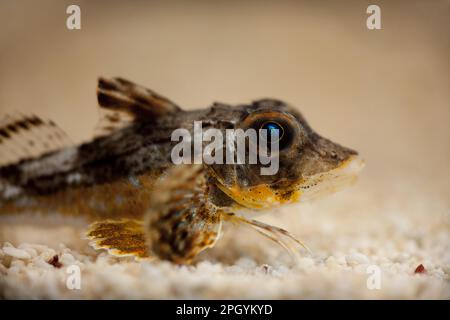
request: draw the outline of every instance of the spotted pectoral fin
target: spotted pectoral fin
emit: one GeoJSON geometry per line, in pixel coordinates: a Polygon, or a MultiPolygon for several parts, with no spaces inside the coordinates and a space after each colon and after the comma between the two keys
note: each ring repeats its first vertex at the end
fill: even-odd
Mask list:
{"type": "Polygon", "coordinates": [[[173,113],[182,110],[175,103],[155,92],[151,90],[122,78],[104,78],[100,77],[98,82],[97,97],[101,110],[100,120],[96,134],[102,135],[127,126],[135,121],[148,121],[169,113],[173,113]]]}
{"type": "Polygon", "coordinates": [[[65,132],[56,125],[53,121],[34,115],[27,116],[17,113],[9,115],[5,115],[0,121],[0,167],[23,159],[37,157],[45,153],[73,145],[73,143],[65,132]]]}
{"type": "Polygon", "coordinates": [[[91,240],[90,244],[96,249],[105,249],[112,255],[121,257],[128,256],[133,256],[137,258],[149,258],[148,249],[144,232],[142,221],[129,219],[124,219],[120,220],[108,220],[95,222],[89,226],[86,235],[89,240],[91,240]]]}
{"type": "Polygon", "coordinates": [[[151,206],[146,214],[145,228],[149,242],[151,252],[159,258],[182,264],[190,263],[195,256],[205,249],[214,245],[219,236],[221,227],[221,217],[214,205],[208,201],[209,188],[205,168],[200,165],[180,165],[172,167],[156,184],[159,188],[151,195],[151,206]]]}

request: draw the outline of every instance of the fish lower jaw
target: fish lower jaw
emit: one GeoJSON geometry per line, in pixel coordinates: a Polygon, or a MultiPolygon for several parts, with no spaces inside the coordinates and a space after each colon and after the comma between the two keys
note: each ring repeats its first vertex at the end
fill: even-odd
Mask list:
{"type": "Polygon", "coordinates": [[[330,194],[340,191],[352,185],[357,181],[359,172],[362,170],[365,164],[363,159],[357,156],[352,156],[344,162],[341,166],[337,168],[324,173],[317,174],[309,177],[303,181],[299,187],[300,197],[300,202],[309,201],[330,194]]]}

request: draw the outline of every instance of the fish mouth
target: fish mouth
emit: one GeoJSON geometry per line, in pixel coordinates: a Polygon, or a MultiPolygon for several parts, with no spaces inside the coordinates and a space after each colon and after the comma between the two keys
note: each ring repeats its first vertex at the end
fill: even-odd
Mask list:
{"type": "Polygon", "coordinates": [[[365,161],[357,155],[352,155],[347,159],[338,167],[329,171],[313,175],[302,179],[301,183],[298,185],[299,199],[300,202],[304,202],[316,199],[328,194],[334,193],[354,184],[357,180],[359,172],[365,167],[365,161]]]}
{"type": "Polygon", "coordinates": [[[293,184],[281,192],[271,184],[263,184],[250,187],[241,187],[236,184],[232,186],[226,186],[216,176],[217,182],[217,187],[237,203],[240,207],[250,209],[262,210],[280,206],[281,205],[308,201],[329,194],[339,191],[355,183],[359,173],[365,165],[364,160],[357,155],[351,155],[336,168],[306,177],[301,178],[298,182],[293,184]]]}

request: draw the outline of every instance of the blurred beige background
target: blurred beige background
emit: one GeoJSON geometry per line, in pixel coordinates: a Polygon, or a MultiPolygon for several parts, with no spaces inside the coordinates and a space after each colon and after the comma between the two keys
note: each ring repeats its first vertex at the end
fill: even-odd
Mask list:
{"type": "Polygon", "coordinates": [[[450,1],[414,1],[378,2],[382,11],[382,30],[371,31],[366,28],[366,8],[370,2],[304,1],[251,1],[243,4],[239,1],[170,1],[166,2],[136,1],[125,3],[121,1],[41,1],[3,0],[0,5],[0,113],[16,110],[39,113],[53,118],[77,141],[88,139],[97,120],[95,89],[98,75],[125,77],[159,91],[186,108],[205,107],[216,101],[239,103],[262,97],[274,97],[286,100],[300,109],[315,128],[324,135],[360,151],[369,163],[366,172],[371,178],[393,183],[407,175],[412,183],[437,185],[448,193],[450,94],[449,58],[450,54],[450,1]],[[66,30],[66,7],[73,3],[80,5],[82,13],[82,29],[77,31],[66,30]]]}
{"type": "MultiPolygon", "coordinates": [[[[287,101],[301,110],[314,128],[324,136],[360,151],[368,163],[358,184],[349,191],[319,203],[282,210],[282,214],[265,219],[292,228],[315,250],[330,255],[340,244],[339,237],[352,237],[358,229],[369,238],[379,232],[383,235],[370,253],[384,254],[376,249],[383,245],[396,246],[394,241],[382,241],[399,231],[383,227],[383,219],[404,219],[399,224],[410,230],[424,229],[419,238],[433,237],[436,225],[444,235],[432,241],[430,247],[438,244],[442,246],[434,255],[443,261],[429,263],[441,266],[448,277],[450,258],[441,254],[450,250],[448,234],[450,222],[450,128],[450,1],[246,1],[154,1],[43,1],[1,0],[0,8],[0,114],[15,110],[38,113],[53,119],[77,141],[88,140],[98,118],[95,91],[97,76],[121,76],[154,89],[186,108],[208,107],[213,101],[240,103],[263,97],[273,97],[287,101]],[[366,25],[366,7],[373,2],[381,6],[382,30],[367,30],[366,25]],[[81,6],[82,30],[66,30],[66,6],[73,3],[81,6]],[[414,214],[419,215],[418,220],[407,220],[414,214]],[[434,221],[424,227],[424,221],[434,221]]],[[[225,240],[222,248],[230,249],[225,240]]],[[[344,254],[348,245],[342,245],[344,254]]]]}

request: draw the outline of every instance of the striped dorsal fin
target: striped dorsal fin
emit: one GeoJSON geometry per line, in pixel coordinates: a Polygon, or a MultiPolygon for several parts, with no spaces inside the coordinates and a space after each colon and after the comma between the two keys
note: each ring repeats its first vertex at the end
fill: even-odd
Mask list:
{"type": "Polygon", "coordinates": [[[151,90],[122,78],[104,78],[100,77],[98,81],[97,97],[100,108],[100,120],[95,133],[96,136],[102,136],[127,126],[137,121],[152,121],[157,118],[164,115],[176,112],[182,110],[177,105],[168,99],[151,90]]]}
{"type": "Polygon", "coordinates": [[[68,135],[52,121],[35,115],[26,116],[19,113],[14,113],[3,117],[0,121],[0,166],[2,166],[20,161],[21,159],[33,158],[55,150],[67,147],[73,144],[68,135]]]}

